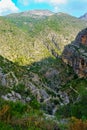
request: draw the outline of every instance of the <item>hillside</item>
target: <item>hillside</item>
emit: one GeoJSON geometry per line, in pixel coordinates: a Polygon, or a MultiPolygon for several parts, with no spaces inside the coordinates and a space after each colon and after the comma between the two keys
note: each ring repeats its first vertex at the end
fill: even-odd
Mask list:
{"type": "Polygon", "coordinates": [[[29,10],[31,11],[20,12],[22,13],[11,14],[8,16],[13,17],[19,17],[17,16],[21,17],[19,16],[24,17],[22,16],[27,17],[31,17],[29,16],[33,17],[37,16],[35,17],[41,17],[50,16],[54,14],[54,13],[48,10],[29,10]]]}
{"type": "MultiPolygon", "coordinates": [[[[80,62],[80,58],[84,58],[85,63],[87,62],[86,51],[87,46],[85,46],[83,42],[87,43],[87,28],[78,33],[80,30],[87,26],[86,22],[73,17],[63,13],[48,15],[45,16],[41,15],[39,10],[40,18],[35,14],[29,14],[24,13],[20,14],[12,14],[8,16],[4,17],[0,17],[0,26],[1,24],[0,31],[0,129],[3,128],[3,130],[48,130],[74,130],[69,128],[79,127],[79,122],[83,124],[81,126],[83,130],[83,127],[87,128],[87,94],[87,81],[85,73],[80,73],[84,75],[80,77],[80,75],[76,72],[78,71],[76,67],[79,63],[79,68],[81,64],[80,62]],[[74,41],[71,43],[72,39],[74,41]],[[76,118],[71,118],[74,116],[76,118]],[[72,119],[76,122],[74,123],[72,119]],[[76,38],[77,32],[78,34],[76,38]]],[[[81,72],[87,69],[86,63],[81,65],[85,68],[79,71],[81,72]]],[[[46,12],[49,14],[51,12],[46,12]]]]}
{"type": "Polygon", "coordinates": [[[23,65],[24,64],[28,64],[32,63],[36,61],[38,61],[49,56],[51,56],[51,54],[45,46],[45,45],[42,44],[38,39],[29,37],[27,34],[27,33],[24,32],[18,28],[13,24],[8,22],[6,19],[1,17],[0,20],[1,27],[0,30],[0,55],[1,55],[10,60],[15,62],[19,62],[18,63],[23,65]]]}
{"type": "Polygon", "coordinates": [[[9,21],[13,23],[19,28],[27,33],[30,37],[38,39],[39,41],[40,42],[46,46],[50,51],[52,50],[56,53],[57,53],[56,55],[61,53],[64,48],[65,45],[70,43],[75,37],[79,31],[87,26],[87,23],[84,21],[78,19],[67,14],[62,13],[54,14],[50,16],[42,16],[41,18],[39,14],[39,16],[35,14],[31,15],[30,14],[28,11],[29,15],[27,13],[27,17],[25,13],[22,13],[9,15],[6,17],[9,21]],[[48,44],[49,42],[49,46],[48,44]],[[70,33],[71,32],[73,33],[70,33]]]}

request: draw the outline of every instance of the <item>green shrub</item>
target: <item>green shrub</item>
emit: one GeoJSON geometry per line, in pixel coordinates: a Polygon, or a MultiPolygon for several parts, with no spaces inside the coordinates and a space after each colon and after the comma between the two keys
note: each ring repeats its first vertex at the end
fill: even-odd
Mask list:
{"type": "Polygon", "coordinates": [[[14,130],[11,125],[7,124],[4,123],[0,121],[0,130],[14,130]]]}

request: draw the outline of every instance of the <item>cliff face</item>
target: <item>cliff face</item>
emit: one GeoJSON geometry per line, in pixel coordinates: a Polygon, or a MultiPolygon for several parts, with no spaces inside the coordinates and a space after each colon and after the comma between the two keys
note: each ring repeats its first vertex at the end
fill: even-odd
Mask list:
{"type": "Polygon", "coordinates": [[[77,37],[76,37],[75,41],[74,41],[70,44],[66,46],[62,54],[62,60],[67,64],[68,64],[73,67],[74,70],[76,74],[80,77],[87,77],[87,28],[78,33],[77,37]]]}

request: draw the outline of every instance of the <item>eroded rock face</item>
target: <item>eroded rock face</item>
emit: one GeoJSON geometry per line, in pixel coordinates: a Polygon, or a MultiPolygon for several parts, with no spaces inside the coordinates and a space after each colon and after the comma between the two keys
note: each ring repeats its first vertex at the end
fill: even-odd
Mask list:
{"type": "Polygon", "coordinates": [[[75,40],[76,44],[79,44],[80,43],[84,45],[87,45],[87,28],[85,29],[78,33],[78,34],[75,40]]]}
{"type": "Polygon", "coordinates": [[[15,85],[18,85],[18,80],[14,73],[15,72],[11,72],[4,74],[2,68],[0,68],[0,85],[11,88],[15,85]]]}
{"type": "Polygon", "coordinates": [[[31,101],[31,99],[28,95],[28,97],[22,97],[21,94],[16,92],[12,90],[11,92],[6,94],[7,95],[2,95],[1,98],[7,101],[14,101],[12,102],[21,101],[23,103],[27,103],[31,101]]]}
{"type": "Polygon", "coordinates": [[[77,37],[76,37],[75,41],[74,41],[70,44],[66,46],[62,54],[62,60],[67,64],[68,64],[73,67],[74,70],[76,74],[80,77],[87,77],[87,28],[78,33],[77,37]]]}

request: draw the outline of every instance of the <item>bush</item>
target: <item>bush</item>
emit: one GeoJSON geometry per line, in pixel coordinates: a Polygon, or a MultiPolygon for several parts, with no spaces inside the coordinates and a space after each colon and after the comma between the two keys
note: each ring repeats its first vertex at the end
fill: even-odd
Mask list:
{"type": "Polygon", "coordinates": [[[73,104],[68,104],[64,106],[59,107],[58,111],[56,112],[56,116],[59,117],[60,116],[64,118],[68,117],[72,117],[73,116],[80,119],[84,117],[87,119],[87,93],[84,93],[81,98],[80,101],[77,102],[73,104]]]}
{"type": "Polygon", "coordinates": [[[87,130],[87,119],[86,121],[80,120],[82,119],[77,119],[74,117],[71,118],[70,126],[69,130],[87,130]]]}
{"type": "Polygon", "coordinates": [[[4,122],[0,122],[0,130],[14,130],[11,126],[11,125],[3,123],[4,122]]]}

